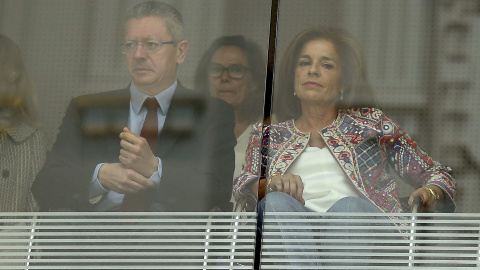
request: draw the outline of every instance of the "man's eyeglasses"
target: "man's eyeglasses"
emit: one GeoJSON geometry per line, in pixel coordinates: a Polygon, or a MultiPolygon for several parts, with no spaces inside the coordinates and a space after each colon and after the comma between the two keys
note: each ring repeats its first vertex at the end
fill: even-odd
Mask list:
{"type": "Polygon", "coordinates": [[[137,48],[137,46],[142,46],[145,51],[149,53],[153,53],[158,52],[161,48],[162,45],[167,44],[174,44],[174,41],[164,42],[156,42],[151,41],[142,43],[132,42],[128,42],[120,46],[121,48],[122,53],[126,54],[130,54],[135,52],[137,48]]]}
{"type": "Polygon", "coordinates": [[[242,65],[231,65],[227,67],[224,67],[220,65],[216,64],[213,64],[209,66],[208,71],[208,76],[216,78],[220,77],[226,70],[230,78],[235,79],[242,79],[245,75],[249,68],[241,66],[242,65]]]}

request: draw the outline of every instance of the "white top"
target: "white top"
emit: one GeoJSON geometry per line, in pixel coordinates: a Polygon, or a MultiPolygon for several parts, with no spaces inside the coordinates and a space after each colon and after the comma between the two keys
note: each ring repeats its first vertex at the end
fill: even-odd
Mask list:
{"type": "Polygon", "coordinates": [[[355,188],[351,182],[346,176],[341,168],[333,156],[326,147],[322,148],[308,146],[299,157],[295,160],[287,171],[289,173],[300,176],[304,185],[303,198],[305,201],[305,206],[309,209],[316,212],[325,212],[337,201],[345,197],[360,197],[360,193],[355,188]]]}
{"type": "Polygon", "coordinates": [[[242,165],[244,164],[247,147],[249,143],[250,136],[249,136],[253,128],[254,124],[250,124],[245,130],[237,139],[237,142],[235,148],[234,146],[235,158],[235,168],[233,176],[233,178],[236,178],[240,173],[242,169],[242,165]]]}
{"type": "MultiPolygon", "coordinates": [[[[250,124],[245,130],[237,139],[237,142],[234,148],[235,156],[235,166],[234,170],[233,179],[235,179],[241,172],[244,162],[245,164],[245,159],[247,147],[250,139],[250,135],[251,131],[253,128],[254,124],[250,124]]],[[[236,202],[234,197],[232,193],[232,195],[230,200],[234,205],[234,209],[236,208],[235,206],[236,202]]]]}

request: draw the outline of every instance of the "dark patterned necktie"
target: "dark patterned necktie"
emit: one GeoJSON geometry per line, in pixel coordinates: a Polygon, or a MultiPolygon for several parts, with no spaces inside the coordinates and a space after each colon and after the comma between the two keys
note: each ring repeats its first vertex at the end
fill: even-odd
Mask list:
{"type": "MultiPolygon", "coordinates": [[[[155,154],[158,142],[158,123],[157,108],[160,106],[155,98],[147,98],[143,105],[148,109],[147,113],[141,132],[140,136],[146,139],[153,153],[155,154]]],[[[122,211],[129,212],[138,212],[147,211],[150,201],[150,190],[146,190],[133,194],[126,194],[123,200],[122,205],[122,211]]]]}

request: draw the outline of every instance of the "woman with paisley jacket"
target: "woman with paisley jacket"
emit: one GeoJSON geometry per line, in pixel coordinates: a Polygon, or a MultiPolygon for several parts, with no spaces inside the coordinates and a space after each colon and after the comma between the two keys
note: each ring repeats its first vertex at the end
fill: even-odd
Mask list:
{"type": "Polygon", "coordinates": [[[357,41],[339,30],[316,28],[303,31],[290,43],[282,60],[278,76],[279,80],[273,110],[280,122],[264,129],[260,126],[252,133],[245,163],[241,175],[235,179],[234,190],[237,195],[257,192],[260,175],[266,178],[266,197],[258,204],[259,212],[350,212],[395,213],[402,212],[398,193],[393,176],[389,173],[391,169],[416,189],[410,196],[409,205],[417,197],[421,197],[423,204],[420,211],[429,212],[437,210],[454,212],[455,182],[450,168],[441,165],[425,153],[398,125],[393,122],[380,110],[371,105],[374,101],[366,76],[364,60],[357,41]],[[262,162],[260,162],[262,148],[264,153],[262,162]]]}

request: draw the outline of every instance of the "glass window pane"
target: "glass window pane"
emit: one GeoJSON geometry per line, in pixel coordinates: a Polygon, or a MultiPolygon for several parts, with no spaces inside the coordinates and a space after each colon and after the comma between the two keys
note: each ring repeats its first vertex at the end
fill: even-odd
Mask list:
{"type": "MultiPolygon", "coordinates": [[[[17,82],[17,70],[1,72],[1,123],[23,123],[24,119],[8,118],[12,113],[25,114],[38,122],[27,123],[29,134],[14,134],[0,125],[2,161],[0,172],[2,176],[2,198],[1,211],[13,222],[25,212],[40,210],[42,221],[37,224],[44,235],[33,240],[40,242],[50,240],[53,244],[39,244],[35,250],[38,265],[46,266],[54,260],[60,266],[74,263],[95,265],[122,264],[126,267],[135,264],[190,267],[195,270],[210,265],[253,265],[254,246],[256,227],[256,190],[252,188],[248,212],[243,212],[245,199],[237,203],[232,191],[234,178],[240,174],[251,132],[256,124],[262,126],[271,2],[266,0],[228,1],[211,0],[193,1],[164,1],[173,7],[155,4],[132,7],[142,1],[118,0],[94,1],[27,1],[1,0],[0,5],[0,32],[10,39],[16,53],[21,51],[22,59],[9,51],[4,53],[4,39],[0,47],[0,64],[11,65],[23,62],[34,86],[16,94],[12,85],[17,82]],[[143,101],[152,97],[157,101],[150,109],[143,101]],[[38,204],[36,206],[29,190],[36,176],[33,191],[38,204]],[[11,140],[21,140],[28,135],[27,141],[14,146],[11,140]],[[143,212],[124,215],[117,211],[143,212]],[[220,71],[212,72],[213,65],[218,65],[220,71]]],[[[11,228],[15,232],[21,232],[20,245],[26,244],[31,223],[25,222],[26,229],[11,228]]],[[[9,259],[7,253],[2,253],[0,261],[9,259]]],[[[21,265],[24,257],[15,257],[21,265]]]]}
{"type": "MultiPolygon", "coordinates": [[[[373,212],[384,216],[382,223],[395,219],[385,219],[385,213],[393,217],[403,211],[410,212],[409,197],[416,191],[416,195],[422,194],[431,210],[447,213],[455,211],[477,213],[479,202],[471,192],[472,186],[478,191],[476,145],[470,137],[476,112],[472,103],[478,86],[476,76],[470,71],[476,69],[476,51],[473,44],[477,44],[478,4],[473,1],[456,2],[349,0],[339,1],[280,1],[277,41],[273,114],[269,134],[266,175],[271,178],[266,189],[270,190],[260,208],[266,203],[263,232],[262,265],[266,268],[285,264],[292,268],[308,265],[322,266],[379,265],[386,262],[374,247],[377,220],[369,216],[364,223],[353,223],[357,212],[373,212]],[[455,187],[455,180],[466,184],[455,187]]],[[[394,234],[383,240],[386,244],[394,241],[394,234]]]]}

